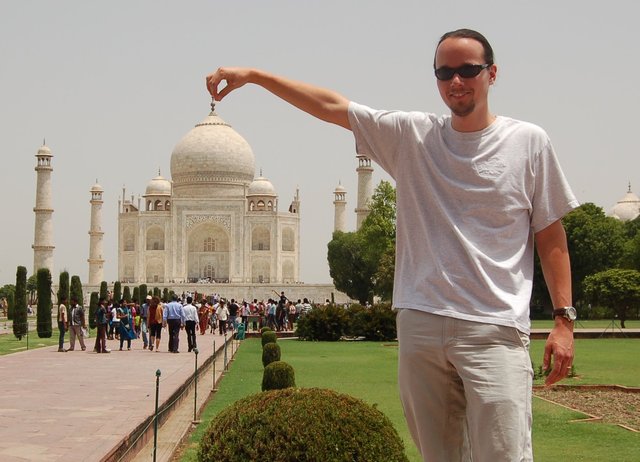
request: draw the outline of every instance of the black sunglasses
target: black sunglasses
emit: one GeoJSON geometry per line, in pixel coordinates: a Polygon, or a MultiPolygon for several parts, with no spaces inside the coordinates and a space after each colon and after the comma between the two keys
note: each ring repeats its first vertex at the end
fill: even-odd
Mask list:
{"type": "Polygon", "coordinates": [[[484,64],[466,64],[456,68],[447,67],[445,66],[435,69],[435,75],[438,80],[445,81],[449,80],[453,78],[456,73],[462,78],[472,78],[477,76],[483,70],[489,67],[491,64],[486,63],[484,64]]]}

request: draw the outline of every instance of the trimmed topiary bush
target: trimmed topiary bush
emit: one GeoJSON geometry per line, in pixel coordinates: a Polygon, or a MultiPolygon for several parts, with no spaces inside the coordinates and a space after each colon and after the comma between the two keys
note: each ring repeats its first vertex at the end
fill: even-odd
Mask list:
{"type": "Polygon", "coordinates": [[[99,297],[100,299],[99,292],[93,291],[90,295],[89,311],[88,322],[91,329],[97,328],[96,313],[98,309],[99,297]]]}
{"type": "Polygon", "coordinates": [[[262,333],[261,338],[263,348],[266,344],[271,343],[276,343],[277,341],[277,336],[275,332],[271,331],[266,331],[262,333]]]}
{"type": "Polygon", "coordinates": [[[26,288],[27,278],[27,269],[23,266],[18,266],[16,273],[16,285],[13,315],[13,332],[16,338],[20,341],[27,333],[28,329],[27,306],[27,292],[26,288]]]}
{"type": "Polygon", "coordinates": [[[262,389],[263,391],[270,390],[285,389],[283,388],[295,387],[295,375],[293,367],[284,361],[273,361],[264,368],[263,374],[262,389]]]}
{"type": "Polygon", "coordinates": [[[201,441],[198,453],[198,462],[244,462],[248,461],[301,462],[321,461],[326,462],[407,462],[402,441],[387,417],[372,406],[358,399],[329,390],[316,388],[302,389],[289,388],[256,394],[240,400],[217,415],[213,420],[201,441]]]}
{"type": "Polygon", "coordinates": [[[281,357],[281,347],[276,343],[272,342],[264,345],[262,353],[262,362],[264,367],[271,363],[275,361],[280,361],[281,357]]]}
{"type": "Polygon", "coordinates": [[[47,268],[40,268],[37,272],[37,292],[38,296],[37,307],[37,332],[39,338],[50,338],[52,335],[52,300],[51,296],[52,292],[52,280],[50,270],[47,268]]]}
{"type": "Polygon", "coordinates": [[[271,329],[271,328],[267,326],[263,326],[260,330],[261,335],[262,334],[266,331],[273,331],[273,329],[271,329]]]}

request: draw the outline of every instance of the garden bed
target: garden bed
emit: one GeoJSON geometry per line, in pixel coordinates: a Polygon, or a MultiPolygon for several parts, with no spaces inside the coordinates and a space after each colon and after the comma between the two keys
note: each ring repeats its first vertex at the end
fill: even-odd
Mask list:
{"type": "Polygon", "coordinates": [[[589,416],[589,420],[599,421],[614,424],[635,432],[640,432],[640,388],[633,388],[614,385],[610,386],[606,385],[560,385],[552,387],[534,386],[534,395],[551,402],[583,413],[589,416]]]}

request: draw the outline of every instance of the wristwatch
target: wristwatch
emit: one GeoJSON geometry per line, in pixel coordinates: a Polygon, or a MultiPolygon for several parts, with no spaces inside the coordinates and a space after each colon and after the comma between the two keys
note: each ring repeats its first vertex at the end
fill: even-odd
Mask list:
{"type": "Polygon", "coordinates": [[[572,322],[576,320],[577,318],[577,312],[575,308],[571,306],[567,307],[563,307],[558,309],[554,309],[553,312],[553,318],[554,320],[557,316],[561,316],[565,318],[569,321],[572,322]]]}

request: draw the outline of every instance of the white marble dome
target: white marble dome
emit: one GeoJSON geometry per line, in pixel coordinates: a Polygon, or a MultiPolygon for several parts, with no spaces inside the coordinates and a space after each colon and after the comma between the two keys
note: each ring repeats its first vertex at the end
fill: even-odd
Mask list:
{"type": "Polygon", "coordinates": [[[171,182],[159,174],[158,176],[152,179],[148,184],[145,191],[145,196],[151,196],[149,195],[160,196],[171,196],[171,182]]]}
{"type": "Polygon", "coordinates": [[[625,221],[633,220],[639,216],[640,216],[640,199],[637,195],[633,193],[629,186],[629,189],[625,196],[621,200],[617,202],[612,211],[612,216],[620,220],[625,221]]]}
{"type": "Polygon", "coordinates": [[[176,145],[171,156],[171,177],[173,181],[173,197],[214,197],[220,189],[237,188],[243,189],[252,182],[255,172],[255,159],[251,148],[247,141],[213,111],[208,116],[185,135],[176,145]]]}
{"type": "Polygon", "coordinates": [[[266,177],[260,176],[251,183],[249,187],[247,196],[277,196],[276,191],[273,185],[266,177]]]}

